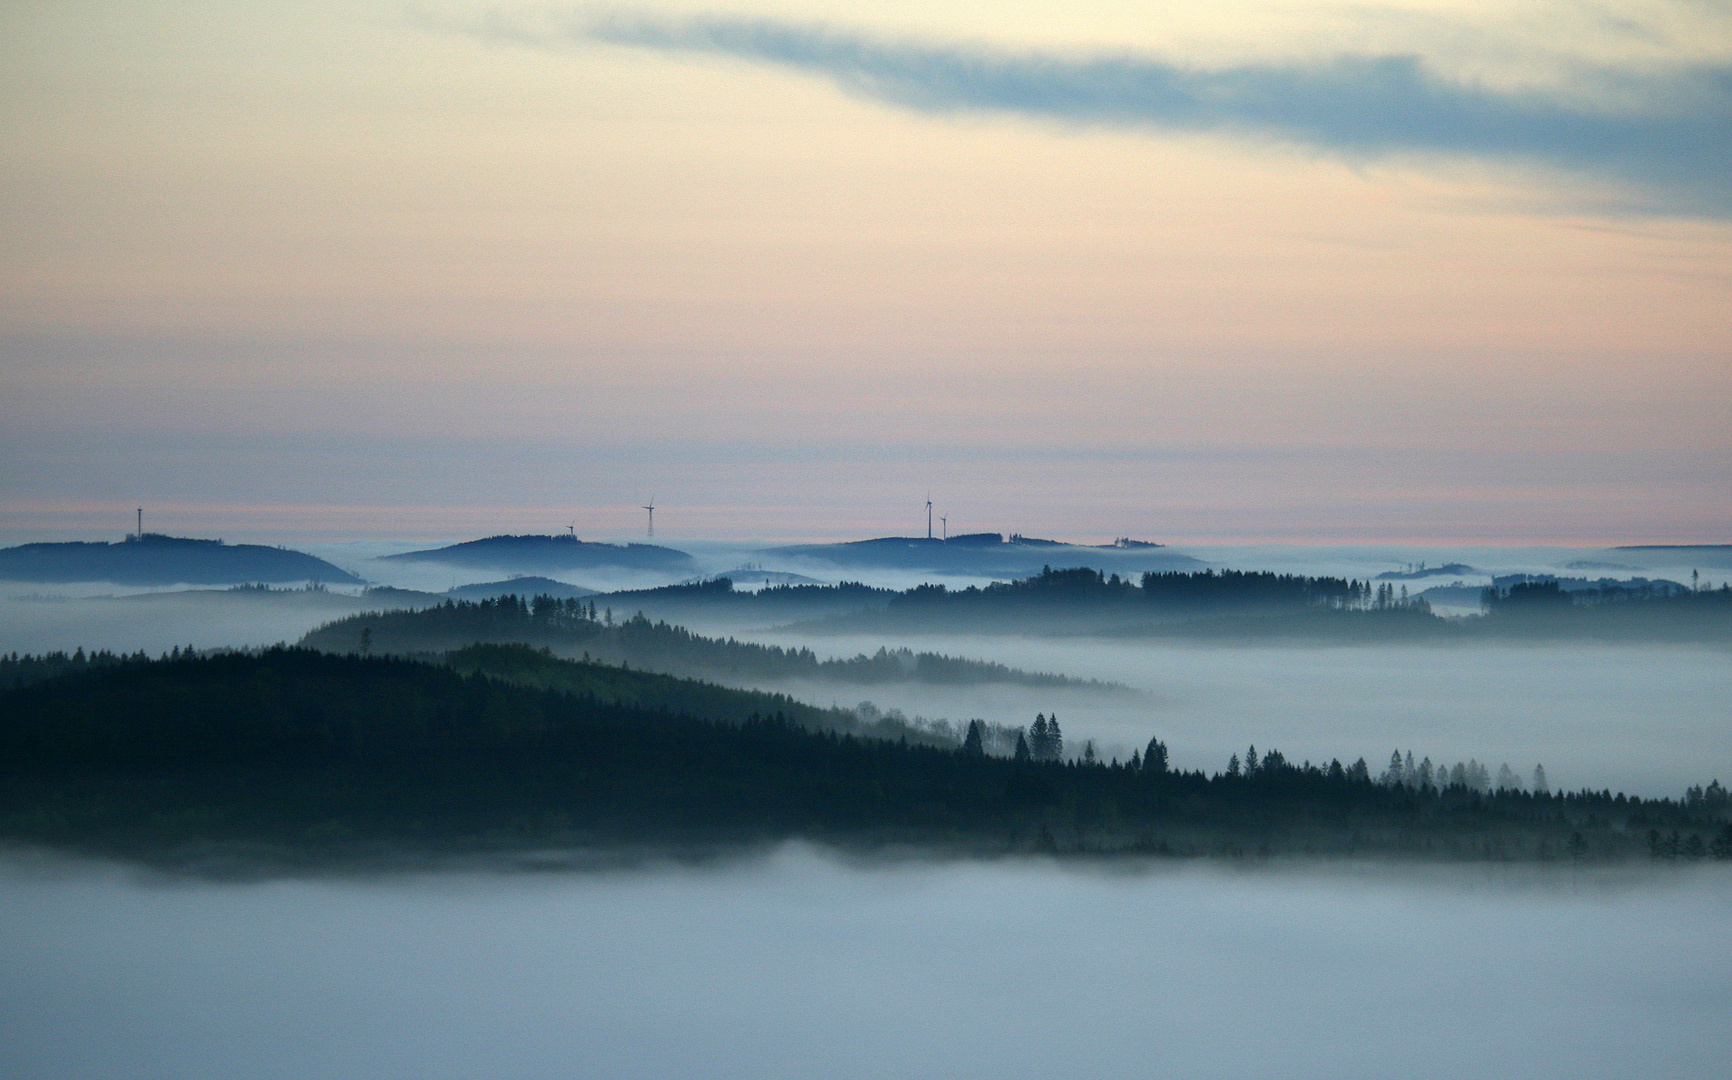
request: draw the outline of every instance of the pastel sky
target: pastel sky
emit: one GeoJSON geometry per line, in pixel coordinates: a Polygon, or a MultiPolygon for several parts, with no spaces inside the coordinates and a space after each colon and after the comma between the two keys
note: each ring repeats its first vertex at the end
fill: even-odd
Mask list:
{"type": "Polygon", "coordinates": [[[1226,542],[1727,542],[1732,537],[1732,8],[1721,0],[1146,4],[1064,0],[664,3],[643,6],[54,0],[0,7],[0,541],[119,535],[140,503],[165,531],[235,537],[458,536],[505,530],[631,536],[652,496],[666,538],[844,539],[921,529],[928,490],[953,530],[1226,542]]]}

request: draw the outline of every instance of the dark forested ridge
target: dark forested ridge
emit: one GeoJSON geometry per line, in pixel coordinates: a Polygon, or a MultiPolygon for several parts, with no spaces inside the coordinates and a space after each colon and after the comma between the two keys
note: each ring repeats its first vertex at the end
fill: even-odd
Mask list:
{"type": "Polygon", "coordinates": [[[773,558],[801,560],[837,567],[888,568],[983,576],[1019,576],[1035,572],[1043,563],[1058,558],[1125,573],[1201,566],[1196,558],[1171,551],[1160,544],[1123,538],[1107,545],[1083,545],[1011,534],[979,533],[947,537],[883,537],[850,542],[788,546],[768,550],[764,554],[773,558]]]}
{"type": "Polygon", "coordinates": [[[579,540],[572,535],[498,535],[437,548],[412,551],[384,557],[395,561],[432,562],[468,567],[508,569],[524,573],[543,574],[600,567],[658,571],[674,573],[689,571],[694,563],[687,552],[649,544],[620,545],[579,540]]]}
{"type": "Polygon", "coordinates": [[[847,659],[821,660],[808,648],[792,649],[700,636],[685,629],[636,615],[619,622],[599,604],[609,597],[580,600],[507,596],[478,602],[453,601],[420,610],[371,613],[343,618],[313,630],[300,641],[306,647],[336,652],[409,654],[446,652],[473,643],[521,643],[547,647],[561,653],[662,672],[712,678],[769,680],[822,679],[860,684],[907,682],[952,685],[1003,683],[1046,688],[1073,687],[1115,688],[1105,684],[1013,669],[1000,664],[888,648],[847,659]]]}
{"type": "Polygon", "coordinates": [[[597,590],[572,585],[552,579],[532,576],[489,582],[473,583],[448,589],[445,595],[454,599],[467,600],[489,599],[506,595],[532,596],[541,595],[553,596],[562,599],[574,599],[597,595],[597,590]]]}
{"type": "Polygon", "coordinates": [[[813,631],[1000,632],[1153,636],[1225,640],[1421,641],[1456,642],[1518,638],[1574,640],[1732,642],[1732,588],[1691,589],[1664,582],[1565,589],[1554,582],[1522,582],[1484,595],[1484,615],[1448,619],[1432,613],[1428,603],[1401,584],[1251,571],[1148,572],[1136,580],[1087,568],[1047,569],[1034,577],[957,590],[930,583],[891,596],[882,609],[836,616],[806,625],[813,631]]]}
{"type": "Polygon", "coordinates": [[[386,850],[449,853],[574,846],[711,844],[803,838],[852,846],[980,853],[1031,851],[1107,855],[1306,853],[1455,859],[1574,859],[1732,857],[1728,798],[1717,783],[1676,800],[1644,800],[1603,792],[1556,794],[1372,778],[1365,766],[1294,764],[1271,752],[1217,775],[1170,770],[1158,740],[1129,763],[1058,757],[1021,744],[1013,759],[986,755],[972,736],[960,746],[922,746],[801,727],[782,714],[757,715],[730,722],[671,708],[648,708],[415,661],[282,650],[100,666],[0,694],[0,838],[168,862],[194,860],[216,848],[249,850],[292,861],[353,860],[386,850]]]}
{"type": "Polygon", "coordinates": [[[621,591],[599,595],[596,600],[620,612],[642,612],[649,618],[684,622],[696,620],[744,623],[762,626],[884,608],[897,594],[896,590],[868,586],[855,581],[830,585],[811,583],[774,584],[755,590],[736,590],[732,578],[725,577],[648,589],[621,591]]]}
{"type": "Polygon", "coordinates": [[[334,584],[359,584],[361,579],[315,556],[282,548],[143,533],[117,543],[93,542],[37,543],[0,549],[0,579],[48,583],[97,581],[138,586],[185,584],[221,585],[257,582],[270,583],[317,581],[334,584]]]}

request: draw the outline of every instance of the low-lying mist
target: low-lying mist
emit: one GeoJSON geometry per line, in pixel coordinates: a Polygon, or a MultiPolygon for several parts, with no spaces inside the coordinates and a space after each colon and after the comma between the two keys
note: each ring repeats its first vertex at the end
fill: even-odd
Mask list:
{"type": "Polygon", "coordinates": [[[141,650],[153,655],[190,645],[198,649],[261,646],[294,641],[321,623],[360,611],[390,606],[378,600],[340,592],[193,590],[93,596],[70,596],[30,590],[12,583],[0,601],[0,652],[38,653],[52,650],[99,649],[128,653],[141,650]]]}
{"type": "MultiPolygon", "coordinates": [[[[1156,734],[1168,744],[1174,768],[1219,771],[1249,744],[1298,760],[1365,757],[1375,773],[1397,748],[1451,764],[1476,758],[1494,771],[1505,761],[1521,776],[1544,764],[1554,789],[1605,788],[1653,797],[1676,796],[1688,785],[1732,777],[1732,657],[1724,650],[1678,646],[1565,645],[1379,646],[1210,646],[1072,639],[937,637],[920,637],[919,648],[1128,685],[1142,694],[1047,691],[1005,686],[964,687],[808,685],[786,688],[816,703],[851,705],[863,698],[907,714],[1027,725],[1037,712],[1058,712],[1070,751],[1093,739],[1101,756],[1126,758],[1156,734]]],[[[818,655],[847,656],[884,643],[865,635],[812,640],[818,655]]],[[[796,639],[768,631],[752,639],[785,644],[796,639]]]]}
{"type": "Polygon", "coordinates": [[[143,878],[100,865],[0,862],[0,1072],[10,1076],[256,1078],[797,1077],[801,1078],[1130,1076],[1383,1078],[1402,1075],[1600,1078],[1721,1076],[1732,1047],[1732,875],[1722,866],[1648,874],[1545,869],[1159,865],[1099,872],[1035,860],[852,866],[798,845],[751,863],[590,873],[483,873],[219,883],[143,878]]]}
{"type": "MultiPolygon", "coordinates": [[[[1058,712],[1073,752],[1092,739],[1102,757],[1126,757],[1156,735],[1168,744],[1175,768],[1217,770],[1250,743],[1298,761],[1365,758],[1376,772],[1395,748],[1449,763],[1477,759],[1494,770],[1506,761],[1521,776],[1543,763],[1555,788],[1609,788],[1652,797],[1678,795],[1687,785],[1732,779],[1732,655],[1724,649],[1678,645],[1477,644],[1461,646],[1192,645],[1172,642],[927,636],[914,640],[918,648],[1023,668],[1124,684],[1138,693],[1032,689],[1005,685],[950,687],[932,684],[752,683],[821,705],[853,705],[863,700],[913,716],[1027,725],[1037,712],[1058,712]]],[[[96,598],[11,593],[0,600],[0,653],[101,648],[157,654],[189,644],[200,649],[292,642],[320,623],[381,605],[379,601],[336,593],[207,591],[96,598]]],[[[746,640],[811,647],[822,657],[849,657],[905,642],[869,635],[806,637],[796,630],[741,633],[746,640]]]]}

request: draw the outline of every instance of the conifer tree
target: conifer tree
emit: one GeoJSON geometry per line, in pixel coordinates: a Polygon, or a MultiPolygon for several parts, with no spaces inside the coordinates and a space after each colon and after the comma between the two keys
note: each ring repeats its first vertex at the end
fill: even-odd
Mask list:
{"type": "Polygon", "coordinates": [[[1389,765],[1380,779],[1382,784],[1393,787],[1402,784],[1404,773],[1403,761],[1400,750],[1394,750],[1392,754],[1389,765]]]}
{"type": "Polygon", "coordinates": [[[1141,763],[1143,771],[1155,774],[1164,774],[1168,767],[1167,747],[1157,738],[1151,738],[1143,755],[1141,763]]]}
{"type": "Polygon", "coordinates": [[[962,750],[965,755],[977,757],[984,756],[983,734],[984,722],[978,719],[974,719],[969,722],[966,735],[963,743],[962,750]]]}

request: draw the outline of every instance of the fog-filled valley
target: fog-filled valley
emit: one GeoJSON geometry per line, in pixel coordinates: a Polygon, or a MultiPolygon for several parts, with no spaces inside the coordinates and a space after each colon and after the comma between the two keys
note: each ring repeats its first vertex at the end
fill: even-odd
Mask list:
{"type": "Polygon", "coordinates": [[[1732,881],[1724,864],[1665,874],[1525,868],[1391,869],[1362,864],[1058,866],[1044,861],[850,863],[795,845],[723,864],[530,873],[475,868],[438,874],[220,882],[142,876],[114,866],[11,857],[0,866],[0,1073],[77,1080],[122,1076],[450,1078],[879,1077],[1125,1076],[1380,1078],[1407,1075],[1531,1078],[1720,1077],[1732,1048],[1732,881]]]}
{"type": "MultiPolygon", "coordinates": [[[[1525,772],[1543,762],[1560,786],[1606,788],[1659,797],[1732,773],[1732,736],[1724,703],[1732,698],[1732,655],[1722,632],[1682,641],[1572,641],[1547,638],[1337,640],[1031,635],[988,613],[937,627],[914,621],[865,631],[812,620],[831,599],[812,607],[797,594],[814,586],[761,584],[724,594],[667,592],[668,577],[602,568],[563,579],[603,590],[589,599],[618,622],[640,609],[701,634],[806,651],[825,662],[902,648],[1131,688],[1037,687],[980,678],[965,687],[940,682],[822,678],[817,672],[647,666],[743,687],[776,690],[819,706],[871,704],[909,716],[1023,726],[1039,711],[1060,714],[1073,751],[1093,739],[1101,756],[1125,758],[1156,734],[1169,744],[1175,766],[1215,771],[1250,742],[1296,759],[1383,762],[1394,748],[1450,762],[1475,759],[1525,772]],[[753,600],[779,591],[790,600],[773,604],[753,600]]],[[[370,590],[297,587],[130,591],[99,583],[0,585],[0,653],[103,648],[154,654],[189,646],[201,650],[294,642],[321,625],[367,612],[428,607],[475,582],[508,580],[512,567],[469,569],[383,559],[407,544],[309,545],[309,549],[373,581],[370,590]]],[[[1503,575],[1617,574],[1691,583],[1690,560],[1706,564],[1709,585],[1724,576],[1718,549],[1631,552],[1594,549],[1261,548],[1185,549],[1209,565],[1368,581],[1395,573],[1417,593],[1439,566],[1451,582],[1472,569],[1470,590],[1503,575]]],[[[928,580],[962,588],[991,582],[887,567],[824,567],[807,558],[772,563],[760,548],[691,545],[700,566],[715,572],[746,567],[815,582],[861,580],[870,606],[928,580]]],[[[576,657],[591,646],[554,642],[555,652],[576,657]]],[[[470,640],[456,630],[442,648],[460,647],[470,640]]],[[[619,656],[644,667],[642,654],[619,656]]]]}
{"type": "MultiPolygon", "coordinates": [[[[1732,658],[1724,649],[1609,645],[1335,646],[1222,646],[1012,638],[940,638],[920,638],[919,647],[1119,683],[1140,692],[1136,695],[1093,693],[1079,689],[1036,691],[1000,685],[961,688],[793,683],[781,687],[808,701],[848,704],[863,698],[912,716],[977,717],[997,723],[1027,724],[1035,711],[1058,712],[1071,742],[1094,739],[1102,756],[1126,758],[1156,733],[1170,745],[1175,766],[1216,771],[1250,743],[1300,759],[1356,758],[1381,765],[1395,748],[1453,762],[1473,758],[1525,771],[1542,762],[1557,784],[1664,795],[1732,772],[1732,731],[1726,702],[1732,701],[1732,658]]],[[[819,653],[846,656],[880,647],[876,636],[815,641],[819,653]]],[[[787,640],[766,632],[763,641],[787,640]]]]}
{"type": "Polygon", "coordinates": [[[778,0],[56,3],[0,3],[0,1080],[695,1080],[1723,1078],[1732,1057],[1732,12],[1729,0],[1127,3],[778,0]]]}
{"type": "MultiPolygon", "coordinates": [[[[1360,589],[1328,610],[1374,628],[1349,635],[1113,633],[1086,612],[1061,633],[1041,623],[1072,598],[995,612],[1004,578],[768,560],[747,550],[700,550],[696,578],[627,569],[534,578],[514,597],[523,566],[453,568],[331,546],[317,550],[369,584],[127,589],[102,582],[0,586],[0,655],[103,650],[178,657],[52,677],[6,700],[50,703],[95,772],[11,771],[0,874],[0,1071],[19,1076],[359,1077],[1052,1076],[1384,1077],[1420,1073],[1522,1077],[1717,1076],[1732,1046],[1727,805],[1721,781],[1732,776],[1732,654],[1711,620],[1677,639],[1575,639],[1547,632],[1379,640],[1375,619],[1454,613],[1420,608],[1428,552],[1253,549],[1205,552],[1177,586],[1360,589]],[[657,763],[561,774],[562,742],[513,758],[503,742],[458,745],[454,757],[391,758],[392,728],[336,727],[308,742],[172,750],[175,726],[206,733],[225,708],[268,719],[305,706],[248,703],[248,686],[288,686],[299,667],[349,680],[361,712],[490,688],[467,716],[505,733],[561,723],[559,708],[599,710],[627,726],[703,716],[744,730],[679,735],[699,759],[767,755],[761,772],[677,766],[678,742],[657,743],[657,763]],[[76,695],[89,690],[98,714],[137,712],[146,771],[131,778],[76,695]],[[836,738],[854,765],[783,756],[790,733],[750,726],[769,713],[836,738]],[[259,671],[200,691],[197,672],[230,651],[299,642],[326,651],[230,657],[259,671]],[[1063,721],[1063,761],[1008,760],[1037,715],[1063,721]],[[934,583],[963,616],[913,619],[934,583]],[[392,655],[412,657],[396,690],[366,683],[392,655]],[[355,753],[373,751],[324,772],[314,745],[355,753]],[[984,758],[970,759],[963,732],[983,720],[984,758]],[[1256,783],[1237,773],[1257,753],[1276,751],[1256,783]],[[1172,779],[1145,778],[1154,739],[1172,779]],[[1370,773],[1324,774],[1362,758],[1370,773]]],[[[1583,551],[1442,553],[1451,585],[1465,593],[1611,573],[1583,551]]],[[[1620,580],[1681,580],[1710,604],[1719,578],[1629,565],[1620,580]]],[[[1080,583],[1138,619],[1142,602],[1104,574],[1080,583]]],[[[21,743],[20,760],[51,762],[50,737],[21,743]]],[[[1558,589],[1542,596],[1541,615],[1582,606],[1558,589]]]]}

